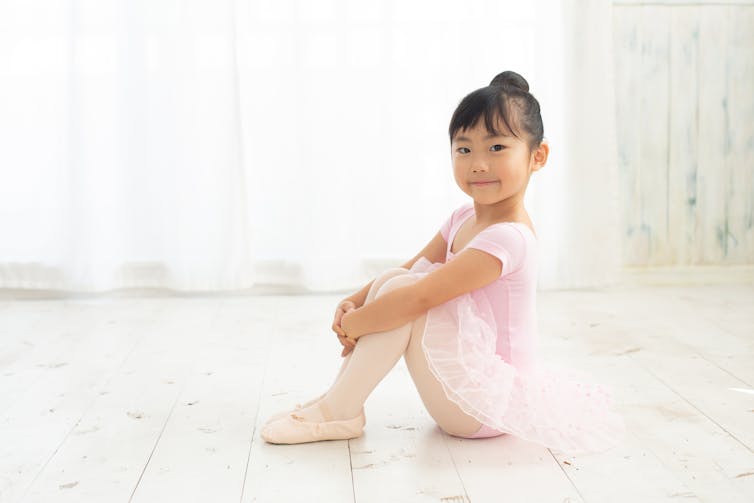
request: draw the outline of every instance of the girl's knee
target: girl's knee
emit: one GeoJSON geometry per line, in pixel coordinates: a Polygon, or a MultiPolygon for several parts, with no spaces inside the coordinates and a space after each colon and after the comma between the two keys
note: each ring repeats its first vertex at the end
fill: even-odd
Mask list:
{"type": "Polygon", "coordinates": [[[368,295],[368,298],[374,298],[384,284],[386,282],[392,278],[409,272],[408,269],[400,267],[396,267],[394,268],[390,268],[385,270],[378,275],[373,282],[368,295]]]}
{"type": "Polygon", "coordinates": [[[401,267],[392,267],[394,268],[389,268],[383,271],[380,275],[380,279],[388,280],[393,277],[408,273],[409,271],[408,269],[401,267]]]}
{"type": "Polygon", "coordinates": [[[409,270],[401,267],[396,267],[387,269],[378,275],[373,284],[379,290],[386,282],[395,277],[405,274],[409,272],[409,270]]]}
{"type": "MultiPolygon", "coordinates": [[[[417,281],[417,278],[411,274],[397,274],[384,281],[377,292],[377,297],[390,291],[413,283],[417,281]]],[[[403,269],[406,273],[409,270],[403,269]]]]}

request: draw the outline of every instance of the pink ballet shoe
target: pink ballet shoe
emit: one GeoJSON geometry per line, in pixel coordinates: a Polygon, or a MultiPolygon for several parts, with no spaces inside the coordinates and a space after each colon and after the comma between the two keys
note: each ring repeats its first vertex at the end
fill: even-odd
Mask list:
{"type": "Polygon", "coordinates": [[[300,409],[305,408],[315,403],[323,398],[327,393],[322,394],[322,395],[302,404],[296,404],[294,409],[281,412],[277,413],[273,415],[265,421],[265,424],[272,422],[300,409]]]}
{"type": "MultiPolygon", "coordinates": [[[[322,394],[322,395],[302,404],[296,404],[294,409],[281,412],[275,414],[271,416],[266,420],[264,424],[268,424],[287,415],[296,411],[314,404],[326,396],[326,392],[322,394]]],[[[363,407],[362,412],[363,414],[363,407]]]]}
{"type": "MultiPolygon", "coordinates": [[[[327,440],[339,440],[356,438],[362,436],[365,423],[364,410],[362,406],[360,414],[354,418],[346,420],[337,420],[318,422],[308,422],[293,412],[283,417],[268,423],[263,427],[260,434],[265,441],[275,444],[294,444],[327,440]]],[[[324,417],[330,417],[329,412],[323,409],[323,403],[319,401],[318,405],[324,417]]]]}

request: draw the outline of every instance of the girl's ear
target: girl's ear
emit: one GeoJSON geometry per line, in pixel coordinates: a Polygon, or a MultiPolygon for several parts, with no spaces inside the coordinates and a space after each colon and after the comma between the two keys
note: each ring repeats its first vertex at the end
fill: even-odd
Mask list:
{"type": "Polygon", "coordinates": [[[544,138],[533,154],[533,158],[532,171],[537,171],[543,167],[546,163],[549,153],[549,142],[544,138]]]}

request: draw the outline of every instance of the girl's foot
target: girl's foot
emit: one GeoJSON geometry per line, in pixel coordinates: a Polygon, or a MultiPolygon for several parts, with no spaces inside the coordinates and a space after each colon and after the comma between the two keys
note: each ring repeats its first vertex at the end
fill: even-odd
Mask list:
{"type": "Polygon", "coordinates": [[[356,417],[349,419],[333,419],[326,402],[323,400],[310,407],[299,411],[305,411],[308,419],[296,412],[291,413],[267,424],[261,429],[261,437],[269,443],[280,444],[293,444],[326,440],[335,440],[356,438],[362,436],[365,423],[365,417],[363,407],[356,417]],[[307,420],[320,418],[323,420],[307,420]]]}
{"type": "Polygon", "coordinates": [[[341,407],[335,407],[325,396],[314,404],[299,409],[290,413],[301,420],[311,422],[336,421],[342,421],[352,419],[363,412],[363,405],[357,412],[349,411],[343,411],[341,407]]]}
{"type": "Polygon", "coordinates": [[[302,404],[296,404],[294,409],[281,412],[275,414],[268,419],[265,423],[266,424],[278,419],[282,418],[290,413],[295,412],[313,405],[326,396],[326,391],[325,393],[309,401],[302,404]]]}

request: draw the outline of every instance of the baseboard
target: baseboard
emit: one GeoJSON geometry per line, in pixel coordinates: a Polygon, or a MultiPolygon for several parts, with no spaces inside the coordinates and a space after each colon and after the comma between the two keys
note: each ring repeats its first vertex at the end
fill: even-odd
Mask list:
{"type": "Polygon", "coordinates": [[[621,274],[621,284],[625,285],[682,286],[695,286],[729,284],[754,286],[754,265],[731,265],[729,266],[694,266],[652,267],[636,267],[624,268],[621,274]]]}

